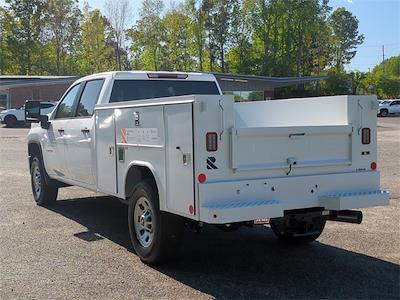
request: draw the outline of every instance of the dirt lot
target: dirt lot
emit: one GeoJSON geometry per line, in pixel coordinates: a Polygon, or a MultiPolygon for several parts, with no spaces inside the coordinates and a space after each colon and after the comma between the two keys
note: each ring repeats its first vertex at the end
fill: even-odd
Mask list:
{"type": "Polygon", "coordinates": [[[227,233],[208,227],[200,236],[187,232],[180,261],[154,268],[144,265],[132,251],[127,230],[127,208],[116,200],[74,187],[62,189],[57,204],[50,208],[42,208],[35,205],[31,195],[26,153],[25,137],[29,129],[16,129],[0,128],[0,299],[19,298],[100,298],[104,299],[147,298],[185,299],[190,298],[358,298],[400,299],[400,215],[399,206],[400,184],[400,118],[379,119],[379,146],[380,154],[378,164],[382,172],[382,186],[392,191],[390,206],[363,210],[364,222],[360,225],[329,223],[318,241],[307,246],[289,247],[280,244],[269,230],[261,227],[255,229],[243,228],[236,232],[227,233]]]}

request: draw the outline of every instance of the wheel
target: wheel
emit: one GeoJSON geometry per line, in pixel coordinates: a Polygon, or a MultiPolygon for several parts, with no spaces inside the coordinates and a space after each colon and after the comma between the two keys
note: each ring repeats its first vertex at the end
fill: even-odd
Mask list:
{"type": "Polygon", "coordinates": [[[313,218],[312,223],[300,222],[291,222],[289,226],[284,222],[271,222],[271,228],[275,235],[283,242],[293,244],[302,244],[309,243],[315,240],[320,236],[324,229],[326,223],[326,219],[322,217],[317,218],[313,218]]]}
{"type": "Polygon", "coordinates": [[[7,115],[4,120],[5,123],[7,127],[14,127],[16,126],[18,122],[16,117],[12,115],[7,115]]]}
{"type": "Polygon", "coordinates": [[[388,115],[388,110],[386,109],[384,109],[380,111],[380,116],[383,117],[387,117],[388,115]]]}
{"type": "Polygon", "coordinates": [[[151,264],[161,263],[173,258],[178,254],[182,238],[184,223],[181,217],[165,212],[160,211],[158,201],[158,197],[154,189],[148,182],[141,182],[136,186],[132,195],[129,199],[128,220],[129,230],[131,241],[135,251],[143,262],[151,264]]]}
{"type": "Polygon", "coordinates": [[[46,174],[43,165],[41,161],[38,157],[33,157],[30,168],[31,172],[31,183],[34,199],[38,205],[43,206],[51,204],[55,202],[57,198],[58,192],[58,187],[54,181],[49,178],[46,178],[46,174]]]}

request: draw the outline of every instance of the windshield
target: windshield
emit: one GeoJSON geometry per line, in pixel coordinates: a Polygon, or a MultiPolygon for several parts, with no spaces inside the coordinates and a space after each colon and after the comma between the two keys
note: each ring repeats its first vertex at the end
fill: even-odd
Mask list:
{"type": "Polygon", "coordinates": [[[215,82],[211,81],[197,81],[175,80],[115,80],[110,98],[110,102],[115,102],[137,100],[165,97],[202,94],[211,95],[220,95],[219,91],[215,82]]]}

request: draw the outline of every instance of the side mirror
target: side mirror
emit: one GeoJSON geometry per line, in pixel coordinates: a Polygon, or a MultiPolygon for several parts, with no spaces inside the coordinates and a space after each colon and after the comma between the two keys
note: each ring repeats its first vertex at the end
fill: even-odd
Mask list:
{"type": "Polygon", "coordinates": [[[44,129],[46,129],[46,130],[50,128],[50,124],[52,124],[47,120],[49,120],[48,115],[41,115],[40,118],[41,127],[44,129]]]}
{"type": "Polygon", "coordinates": [[[38,101],[26,101],[25,106],[25,122],[28,123],[37,123],[41,121],[40,118],[40,102],[38,101]]]}
{"type": "Polygon", "coordinates": [[[50,123],[48,120],[48,116],[46,115],[41,115],[40,112],[40,101],[26,101],[25,106],[25,122],[28,123],[39,123],[40,121],[42,129],[49,129],[50,125],[50,123]]]}

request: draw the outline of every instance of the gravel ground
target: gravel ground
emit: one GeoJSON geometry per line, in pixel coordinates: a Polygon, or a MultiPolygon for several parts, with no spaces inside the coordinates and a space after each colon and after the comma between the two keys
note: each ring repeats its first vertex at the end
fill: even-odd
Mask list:
{"type": "Polygon", "coordinates": [[[400,118],[379,118],[379,158],[378,165],[382,171],[382,186],[391,191],[390,206],[364,209],[364,222],[360,225],[329,222],[318,241],[306,246],[290,247],[280,244],[269,230],[262,227],[254,229],[244,228],[232,233],[226,233],[209,227],[200,236],[187,231],[180,261],[157,267],[150,267],[142,263],[133,252],[127,230],[127,208],[118,201],[75,187],[61,189],[58,203],[50,209],[36,206],[32,198],[27,163],[25,138],[28,128],[9,129],[0,127],[0,299],[21,298],[27,299],[88,298],[114,299],[149,298],[179,299],[240,298],[312,298],[316,299],[359,298],[400,299],[400,220],[399,204],[400,186],[399,182],[400,162],[400,118]]]}

